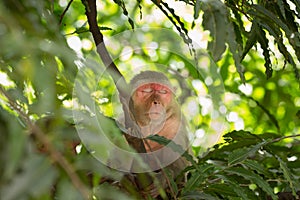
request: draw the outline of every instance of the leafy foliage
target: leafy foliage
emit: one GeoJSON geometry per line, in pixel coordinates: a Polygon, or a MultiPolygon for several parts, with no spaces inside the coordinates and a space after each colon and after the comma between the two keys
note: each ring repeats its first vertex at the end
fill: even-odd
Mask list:
{"type": "MultiPolygon", "coordinates": [[[[268,134],[256,135],[243,131],[234,131],[224,135],[224,142],[216,145],[205,155],[199,159],[197,167],[192,171],[191,176],[186,185],[183,195],[183,199],[204,199],[208,196],[213,199],[224,199],[238,197],[245,199],[264,199],[269,196],[273,199],[278,199],[274,194],[274,185],[276,190],[281,191],[284,187],[286,191],[291,191],[296,196],[295,188],[299,188],[299,184],[297,181],[299,175],[296,168],[289,167],[299,161],[288,161],[286,156],[278,154],[278,144],[275,144],[286,137],[277,139],[275,134],[268,134]]],[[[300,153],[297,151],[286,149],[285,153],[289,155],[294,155],[300,153]]]]}
{"type": "MultiPolygon", "coordinates": [[[[195,137],[193,144],[194,157],[187,153],[183,155],[193,163],[182,172],[189,175],[184,187],[177,186],[175,180],[170,180],[171,195],[160,187],[161,198],[202,199],[276,199],[286,195],[296,198],[300,191],[299,178],[300,174],[299,115],[300,109],[299,76],[300,46],[299,21],[300,5],[298,0],[258,1],[233,0],[219,1],[183,0],[170,3],[155,0],[151,2],[115,0],[98,2],[98,23],[102,32],[108,38],[131,28],[142,28],[144,34],[136,33],[141,42],[137,42],[129,35],[116,41],[111,40],[110,52],[113,56],[123,54],[128,55],[114,59],[126,79],[132,78],[136,63],[147,66],[151,69],[158,69],[151,63],[160,63],[168,67],[159,69],[174,74],[173,82],[182,88],[180,100],[184,111],[195,111],[187,114],[187,120],[195,137]],[[166,28],[175,27],[174,31],[179,37],[157,30],[154,35],[146,30],[152,26],[166,28]],[[197,45],[193,42],[195,38],[204,40],[206,49],[211,57],[198,53],[197,45]],[[227,133],[220,140],[216,132],[227,133]],[[178,49],[183,49],[185,58],[178,54],[178,49]],[[134,53],[125,54],[129,49],[134,49],[134,53]],[[191,34],[194,30],[198,31],[196,37],[191,34]],[[194,66],[192,60],[196,60],[199,66],[194,66]],[[222,126],[221,130],[215,130],[218,124],[222,126]],[[189,48],[180,44],[181,39],[189,48]]],[[[115,121],[122,109],[116,102],[116,90],[109,75],[104,73],[100,81],[97,74],[102,73],[101,61],[95,51],[95,46],[89,32],[84,7],[81,1],[55,1],[11,0],[0,2],[0,106],[0,199],[85,199],[89,196],[95,199],[141,199],[139,188],[126,181],[124,173],[111,169],[95,159],[95,153],[106,153],[110,143],[97,145],[97,127],[96,118],[106,126],[102,131],[120,146],[124,145],[124,140],[115,121]],[[81,127],[88,127],[87,140],[94,142],[95,146],[84,146],[74,125],[74,108],[89,120],[80,121],[81,127]],[[79,96],[73,95],[74,83],[79,71],[84,73],[79,96]],[[86,100],[94,104],[85,104],[86,100]]],[[[169,141],[153,135],[152,140],[163,144],[169,141]]],[[[175,144],[174,151],[182,151],[175,144]]],[[[152,174],[153,181],[158,179],[152,174]]]]}

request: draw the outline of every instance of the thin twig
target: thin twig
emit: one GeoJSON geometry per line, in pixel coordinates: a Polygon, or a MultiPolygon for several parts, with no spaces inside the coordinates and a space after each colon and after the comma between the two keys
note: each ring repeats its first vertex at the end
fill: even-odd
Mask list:
{"type": "Polygon", "coordinates": [[[66,13],[71,5],[73,1],[74,0],[70,0],[70,1],[67,6],[63,12],[60,17],[59,24],[61,25],[63,19],[66,13]]]}
{"type": "Polygon", "coordinates": [[[269,142],[269,143],[273,143],[278,142],[284,139],[291,138],[300,137],[300,134],[295,134],[297,135],[293,135],[283,136],[279,138],[276,138],[269,142]]]}
{"type": "Polygon", "coordinates": [[[46,134],[42,132],[42,131],[36,124],[31,121],[29,117],[19,106],[9,95],[4,88],[0,86],[0,92],[6,97],[11,108],[18,113],[20,117],[24,120],[28,127],[30,132],[36,136],[37,140],[43,144],[47,150],[47,151],[54,162],[59,164],[69,177],[72,183],[78,190],[84,198],[85,199],[89,199],[89,191],[80,179],[76,173],[74,168],[64,156],[58,151],[55,148],[50,141],[46,134]]]}

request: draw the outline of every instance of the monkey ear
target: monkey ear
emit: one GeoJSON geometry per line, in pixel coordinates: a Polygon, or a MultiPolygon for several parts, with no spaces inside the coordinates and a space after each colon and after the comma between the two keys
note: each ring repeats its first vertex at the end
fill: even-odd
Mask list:
{"type": "Polygon", "coordinates": [[[178,93],[178,87],[177,86],[173,86],[172,88],[172,92],[173,92],[176,97],[178,93]]]}

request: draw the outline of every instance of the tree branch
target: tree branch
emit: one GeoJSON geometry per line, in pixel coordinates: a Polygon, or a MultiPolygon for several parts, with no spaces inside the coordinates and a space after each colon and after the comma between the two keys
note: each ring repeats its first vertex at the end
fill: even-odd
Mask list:
{"type": "MultiPolygon", "coordinates": [[[[85,13],[87,17],[90,31],[92,34],[95,43],[97,47],[97,51],[106,68],[111,76],[117,88],[120,95],[120,99],[122,104],[125,117],[125,125],[127,130],[133,130],[135,126],[134,126],[133,122],[130,117],[130,113],[128,104],[130,96],[129,90],[129,86],[126,82],[123,76],[113,61],[106,47],[104,42],[103,35],[100,30],[97,21],[96,0],[82,0],[83,5],[84,4],[86,12],[85,13]]],[[[139,137],[134,137],[128,134],[125,134],[126,140],[137,152],[142,153],[146,152],[142,139],[138,138],[139,137]]]]}
{"type": "Polygon", "coordinates": [[[94,40],[97,47],[97,51],[105,66],[109,72],[113,79],[119,91],[123,97],[127,97],[128,95],[126,92],[126,88],[128,88],[127,84],[124,78],[113,61],[104,43],[103,35],[100,31],[97,21],[96,0],[82,0],[83,4],[85,5],[86,11],[85,13],[87,17],[90,31],[92,34],[94,40]]]}

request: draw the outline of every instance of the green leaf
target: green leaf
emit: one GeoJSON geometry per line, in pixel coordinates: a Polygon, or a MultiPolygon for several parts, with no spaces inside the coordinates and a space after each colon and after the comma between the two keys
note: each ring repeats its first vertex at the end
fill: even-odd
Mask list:
{"type": "Polygon", "coordinates": [[[228,43],[230,51],[231,51],[235,64],[237,71],[239,74],[242,82],[245,83],[244,71],[242,66],[241,63],[241,48],[236,39],[236,32],[235,34],[233,23],[228,23],[227,27],[228,31],[227,43],[228,43]]]}
{"type": "Polygon", "coordinates": [[[241,187],[235,179],[230,176],[226,177],[228,176],[222,175],[217,175],[217,176],[222,178],[222,180],[223,180],[230,185],[230,189],[231,187],[234,192],[235,192],[237,196],[242,198],[243,199],[249,199],[248,195],[247,197],[248,190],[247,192],[245,187],[241,187]]]}
{"type": "Polygon", "coordinates": [[[253,172],[240,167],[234,167],[236,168],[231,168],[224,170],[229,173],[235,174],[244,178],[245,179],[250,181],[255,184],[259,187],[274,199],[278,199],[276,195],[274,194],[273,190],[270,186],[268,182],[263,179],[262,177],[253,172]]]}
{"type": "Polygon", "coordinates": [[[276,15],[265,8],[263,6],[259,5],[255,4],[257,5],[253,5],[251,6],[255,9],[248,12],[251,13],[253,15],[259,17],[257,18],[268,20],[263,22],[272,21],[270,22],[274,23],[282,29],[283,29],[285,33],[286,33],[288,37],[292,34],[291,30],[288,28],[286,24],[279,19],[276,15]]]}
{"type": "Polygon", "coordinates": [[[170,184],[170,186],[175,196],[179,195],[178,194],[178,187],[174,179],[174,176],[171,170],[167,169],[164,170],[164,171],[166,174],[168,178],[168,180],[170,184]]]}
{"type": "Polygon", "coordinates": [[[205,181],[208,176],[210,176],[211,172],[214,168],[214,165],[210,164],[204,164],[200,166],[199,166],[195,172],[193,173],[192,173],[191,177],[186,183],[183,192],[185,193],[189,191],[193,190],[197,188],[205,181]]]}
{"type": "Polygon", "coordinates": [[[257,40],[257,32],[256,30],[258,27],[257,23],[252,23],[251,29],[249,33],[248,34],[246,45],[245,45],[243,53],[241,57],[241,62],[244,58],[248,53],[252,47],[256,44],[257,40]]]}
{"type": "Polygon", "coordinates": [[[274,24],[270,23],[266,24],[267,23],[260,23],[261,27],[262,26],[269,31],[270,34],[275,38],[275,42],[277,43],[279,51],[281,52],[284,57],[286,61],[292,65],[297,78],[299,78],[299,74],[296,63],[295,62],[292,55],[290,53],[287,49],[286,45],[284,43],[282,36],[281,30],[277,28],[274,24]]]}
{"type": "Polygon", "coordinates": [[[181,196],[182,199],[185,200],[218,200],[218,198],[206,193],[198,191],[190,191],[192,192],[188,192],[181,196]]]}
{"type": "Polygon", "coordinates": [[[265,60],[265,66],[267,78],[270,78],[272,75],[273,70],[272,68],[272,64],[270,59],[269,48],[269,42],[263,29],[259,26],[258,26],[256,30],[258,39],[259,44],[260,43],[262,50],[263,48],[263,53],[265,60]]]}
{"type": "Polygon", "coordinates": [[[194,19],[197,19],[199,16],[200,11],[201,7],[201,5],[202,1],[200,0],[196,0],[196,2],[194,8],[194,19]]]}
{"type": "MultiPolygon", "coordinates": [[[[9,145],[6,146],[5,152],[6,162],[3,163],[4,171],[3,175],[5,179],[10,179],[16,172],[19,166],[23,159],[26,141],[27,143],[28,141],[24,132],[23,127],[21,127],[20,123],[13,116],[5,114],[6,120],[8,119],[9,120],[5,122],[8,127],[8,129],[7,133],[9,133],[6,141],[9,145]]],[[[0,112],[3,112],[2,108],[0,108],[0,112]]]]}
{"type": "Polygon", "coordinates": [[[174,142],[173,141],[166,138],[162,136],[160,136],[156,134],[157,135],[151,135],[146,138],[149,139],[158,143],[162,145],[168,145],[168,147],[172,149],[175,152],[177,152],[184,157],[193,164],[196,164],[194,159],[193,159],[192,155],[191,155],[182,148],[183,147],[179,145],[174,142]]]}
{"type": "Polygon", "coordinates": [[[258,143],[257,145],[251,147],[238,149],[233,151],[228,157],[228,164],[231,166],[239,163],[243,161],[260,149],[260,148],[266,144],[267,142],[263,141],[265,142],[258,143]]]}
{"type": "MultiPolygon", "coordinates": [[[[286,163],[282,161],[282,160],[279,156],[275,156],[279,162],[280,164],[280,168],[282,169],[284,176],[289,183],[291,189],[294,196],[297,197],[296,185],[296,183],[293,179],[293,176],[286,164],[286,163]]],[[[299,184],[297,184],[297,185],[299,188],[299,184]]]]}
{"type": "Polygon", "coordinates": [[[284,0],[277,0],[277,4],[283,17],[286,18],[285,10],[284,6],[285,8],[285,2],[282,1],[284,0]]]}
{"type": "MultiPolygon", "coordinates": [[[[191,54],[193,53],[195,54],[195,50],[193,46],[192,39],[189,37],[187,28],[185,28],[185,24],[182,20],[182,18],[178,16],[175,12],[175,10],[168,5],[169,4],[163,1],[160,1],[160,4],[156,3],[156,6],[160,8],[161,10],[168,18],[172,23],[178,32],[181,37],[188,46],[191,54]]],[[[193,55],[195,56],[197,55],[193,55]]]]}
{"type": "Polygon", "coordinates": [[[209,193],[214,193],[218,195],[219,196],[228,197],[228,196],[232,197],[236,197],[236,193],[234,192],[233,187],[231,187],[226,184],[210,184],[206,187],[208,188],[204,188],[204,192],[209,193]]]}
{"type": "Polygon", "coordinates": [[[228,69],[231,63],[230,64],[231,58],[231,57],[229,53],[226,53],[223,59],[223,63],[221,64],[220,73],[223,80],[226,80],[229,76],[229,71],[228,69]]]}
{"type": "Polygon", "coordinates": [[[209,1],[206,1],[202,3],[202,8],[204,13],[203,18],[203,28],[210,31],[210,35],[212,39],[208,44],[208,50],[211,52],[214,59],[216,61],[220,60],[222,55],[226,48],[225,42],[227,41],[228,35],[227,31],[229,22],[228,21],[228,15],[227,10],[225,6],[221,1],[217,0],[213,0],[209,1]]]}
{"type": "Polygon", "coordinates": [[[254,171],[256,171],[258,173],[267,177],[271,176],[270,172],[260,163],[254,160],[246,159],[248,160],[244,160],[242,164],[254,171]]]}
{"type": "MultiPolygon", "coordinates": [[[[250,14],[257,17],[262,22],[260,22],[263,27],[273,27],[270,33],[277,33],[279,36],[282,29],[283,30],[290,43],[294,48],[296,52],[296,54],[298,58],[298,60],[300,56],[297,50],[298,46],[295,44],[299,43],[299,37],[294,32],[296,31],[290,29],[288,25],[291,24],[292,23],[288,22],[289,24],[285,23],[276,15],[262,6],[260,5],[252,5],[253,9],[254,10],[249,10],[249,14],[250,14]],[[293,35],[295,36],[294,38],[296,39],[289,38],[293,35]]],[[[286,60],[293,66],[294,72],[298,80],[300,76],[299,71],[294,62],[292,57],[287,53],[283,54],[281,49],[285,50],[285,46],[281,44],[282,37],[277,37],[273,35],[274,36],[276,40],[274,40],[278,43],[277,39],[280,42],[278,46],[278,47],[280,51],[285,57],[286,60]]]]}
{"type": "Polygon", "coordinates": [[[11,200],[18,199],[27,195],[29,195],[37,197],[45,192],[49,192],[51,189],[55,179],[57,177],[57,173],[50,162],[45,158],[41,156],[35,155],[30,156],[24,163],[21,173],[16,175],[12,181],[8,184],[3,186],[0,192],[3,194],[1,199],[6,200],[11,200]]]}
{"type": "Polygon", "coordinates": [[[121,191],[115,186],[110,185],[107,183],[105,183],[95,188],[95,197],[98,199],[113,199],[128,200],[132,200],[136,199],[121,191]],[[107,196],[108,195],[110,196],[107,196]]]}
{"type": "Polygon", "coordinates": [[[299,17],[300,9],[300,1],[298,0],[292,0],[292,1],[295,5],[296,10],[298,14],[299,17]]]}
{"type": "Polygon", "coordinates": [[[257,135],[253,134],[252,133],[248,131],[241,130],[237,131],[235,130],[230,132],[229,132],[224,135],[224,139],[228,139],[229,138],[235,141],[240,141],[244,142],[249,140],[250,141],[254,141],[254,143],[261,141],[259,137],[257,135]]]}
{"type": "Polygon", "coordinates": [[[77,200],[84,200],[84,199],[80,193],[69,180],[69,179],[64,177],[64,178],[59,181],[57,185],[57,189],[56,193],[57,199],[72,200],[76,199],[77,200]]]}
{"type": "Polygon", "coordinates": [[[128,22],[130,23],[132,29],[134,29],[134,23],[133,21],[129,16],[125,3],[123,0],[114,0],[114,1],[118,6],[122,8],[123,12],[124,15],[128,18],[128,22]]]}

